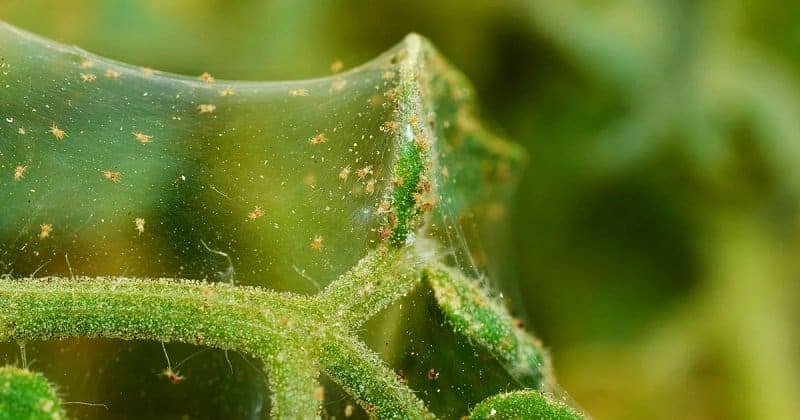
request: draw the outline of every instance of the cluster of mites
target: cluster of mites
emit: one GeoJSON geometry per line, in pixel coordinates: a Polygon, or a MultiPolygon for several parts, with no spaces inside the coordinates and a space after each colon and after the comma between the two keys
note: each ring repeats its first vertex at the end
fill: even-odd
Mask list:
{"type": "MultiPolygon", "coordinates": [[[[347,81],[343,79],[336,79],[331,84],[329,89],[333,92],[337,92],[341,91],[345,88],[347,81]]],[[[199,113],[213,113],[217,107],[213,104],[208,103],[198,105],[197,109],[199,113]]],[[[104,76],[110,79],[118,79],[123,73],[108,67],[104,72],[104,76]]],[[[86,73],[80,73],[80,80],[86,83],[91,83],[98,79],[94,73],[88,72],[86,73]]],[[[220,97],[234,96],[236,92],[232,87],[226,87],[218,91],[220,97]]],[[[308,96],[310,92],[306,89],[292,89],[287,92],[292,96],[308,96]]],[[[344,65],[339,59],[332,63],[330,67],[332,72],[337,73],[343,69],[344,65]]],[[[199,76],[200,80],[206,83],[214,83],[215,79],[211,74],[205,72],[199,76]]],[[[88,69],[94,67],[94,63],[90,60],[86,59],[79,64],[82,69],[88,69]]],[[[152,75],[156,72],[150,68],[144,67],[140,69],[147,77],[152,75]]]]}
{"type": "MultiPolygon", "coordinates": [[[[425,212],[433,210],[436,200],[430,196],[431,188],[431,183],[426,177],[422,175],[413,196],[419,209],[425,212]]],[[[391,207],[390,201],[383,199],[378,205],[376,213],[386,215],[388,219],[388,225],[382,227],[378,233],[381,240],[388,239],[396,226],[397,218],[391,207]]],[[[53,123],[47,132],[58,140],[64,140],[68,135],[65,130],[53,123]]],[[[143,144],[152,142],[154,136],[137,131],[131,133],[135,140],[143,144]]],[[[118,171],[105,170],[101,172],[102,177],[111,182],[117,182],[121,179],[121,175],[118,171]]],[[[355,171],[356,176],[361,180],[373,175],[372,165],[367,165],[355,171]]],[[[39,240],[49,238],[53,230],[53,224],[40,224],[39,240]]],[[[28,168],[28,165],[17,165],[13,172],[13,180],[18,181],[23,179],[28,168]]],[[[318,145],[328,142],[325,133],[318,133],[309,139],[310,145],[318,145]]],[[[317,235],[310,242],[311,249],[319,251],[323,248],[324,237],[317,235]]],[[[393,121],[389,121],[380,126],[382,132],[396,132],[399,124],[393,121]]],[[[212,113],[217,109],[215,104],[201,104],[197,106],[200,114],[212,113]]],[[[330,89],[334,91],[342,91],[346,85],[346,79],[337,79],[332,82],[330,89]]],[[[265,212],[257,205],[247,216],[248,220],[254,220],[260,218],[265,212]]],[[[134,218],[134,228],[141,235],[145,229],[145,218],[134,218]]],[[[364,191],[370,194],[374,192],[376,182],[373,177],[364,182],[364,191]]],[[[426,151],[429,147],[427,142],[421,135],[415,139],[415,144],[421,151],[426,151]]],[[[339,173],[339,178],[345,182],[354,170],[350,166],[346,166],[339,173]]],[[[105,78],[116,79],[120,77],[121,73],[109,67],[104,73],[105,78]]],[[[81,73],[80,78],[83,82],[90,83],[96,80],[96,75],[92,73],[81,73]]],[[[290,96],[309,96],[308,89],[293,89],[288,92],[290,96]]],[[[219,96],[223,97],[235,95],[235,90],[229,86],[219,90],[219,96]]],[[[215,83],[214,77],[205,71],[199,76],[200,80],[206,83],[215,83]]],[[[331,70],[336,73],[342,70],[343,64],[339,59],[331,63],[331,70]]],[[[88,59],[80,63],[80,67],[86,69],[93,67],[94,63],[88,59]]],[[[394,186],[402,186],[405,180],[396,176],[391,180],[394,186]]],[[[142,72],[148,76],[155,73],[151,68],[142,68],[142,72]]],[[[20,126],[18,133],[22,135],[26,135],[26,130],[20,126]]],[[[384,80],[390,77],[384,75],[384,80]]]]}

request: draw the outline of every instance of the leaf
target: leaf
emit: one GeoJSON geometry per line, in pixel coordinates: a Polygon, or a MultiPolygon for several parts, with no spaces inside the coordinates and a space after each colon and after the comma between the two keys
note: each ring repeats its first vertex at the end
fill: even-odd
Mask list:
{"type": "Polygon", "coordinates": [[[540,420],[575,420],[584,418],[574,410],[565,404],[554,400],[539,392],[527,390],[505,393],[490,397],[475,406],[471,413],[470,418],[475,420],[486,419],[517,419],[540,420]]]}
{"type": "Polygon", "coordinates": [[[27,419],[32,420],[56,420],[65,419],[65,414],[62,408],[62,403],[53,387],[41,374],[9,366],[0,367],[0,419],[5,420],[27,419]]]}

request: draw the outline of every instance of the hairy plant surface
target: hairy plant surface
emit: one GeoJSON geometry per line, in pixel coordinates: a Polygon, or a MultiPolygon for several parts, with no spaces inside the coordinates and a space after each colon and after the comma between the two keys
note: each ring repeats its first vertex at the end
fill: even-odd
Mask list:
{"type": "MultiPolygon", "coordinates": [[[[101,399],[116,416],[176,417],[180,415],[297,418],[362,415],[381,418],[459,417],[481,399],[511,387],[530,390],[485,401],[475,409],[479,418],[501,413],[534,413],[541,418],[575,418],[574,411],[542,395],[558,391],[544,349],[511,315],[485,278],[490,251],[481,248],[482,238],[498,230],[524,153],[485,130],[477,119],[470,85],[416,34],[376,59],[346,72],[319,79],[265,83],[215,80],[209,73],[192,79],[117,63],[0,25],[0,200],[0,341],[23,343],[23,352],[35,345],[44,371],[70,370],[77,378],[64,391],[101,399]],[[198,352],[173,365],[166,343],[182,343],[214,350],[194,375],[185,374],[198,352]],[[167,367],[158,376],[142,372],[143,354],[163,356],[167,367]],[[102,389],[80,394],[98,381],[102,389]]],[[[0,389],[0,407],[11,395],[0,389]]]]}
{"type": "Polygon", "coordinates": [[[39,374],[17,368],[5,366],[0,368],[0,418],[5,419],[56,420],[64,418],[64,413],[60,401],[51,385],[39,374]]]}

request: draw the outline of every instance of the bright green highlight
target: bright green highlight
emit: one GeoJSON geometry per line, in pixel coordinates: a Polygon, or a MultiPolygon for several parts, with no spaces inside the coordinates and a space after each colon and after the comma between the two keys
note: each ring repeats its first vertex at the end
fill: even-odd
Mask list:
{"type": "Polygon", "coordinates": [[[16,420],[20,419],[37,420],[58,420],[65,419],[61,401],[52,385],[40,374],[10,366],[0,367],[0,420],[16,420]]]}

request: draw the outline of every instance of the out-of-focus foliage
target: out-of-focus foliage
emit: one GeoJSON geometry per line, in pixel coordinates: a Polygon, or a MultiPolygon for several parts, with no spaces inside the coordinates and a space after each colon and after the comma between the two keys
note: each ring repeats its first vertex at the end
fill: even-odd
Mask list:
{"type": "Polygon", "coordinates": [[[53,388],[42,375],[14,367],[6,366],[0,368],[0,419],[7,420],[19,419],[44,420],[61,420],[65,417],[61,406],[61,402],[53,388]]]}
{"type": "Polygon", "coordinates": [[[658,0],[461,2],[455,1],[354,2],[282,1],[8,1],[0,3],[0,18],[25,29],[123,61],[186,74],[210,73],[226,79],[282,79],[327,74],[330,63],[339,58],[348,66],[363,62],[413,30],[424,34],[476,83],[487,116],[505,129],[508,137],[526,146],[532,156],[517,197],[518,206],[509,217],[513,242],[507,250],[486,242],[487,252],[502,249],[489,259],[515,309],[552,348],[555,366],[565,390],[596,418],[790,418],[800,410],[800,339],[797,335],[798,312],[800,156],[800,6],[791,2],[658,0]]]}
{"type": "Polygon", "coordinates": [[[531,420],[577,420],[581,418],[574,410],[562,403],[556,402],[535,391],[516,391],[495,396],[488,398],[477,405],[471,413],[470,418],[474,420],[500,418],[523,418],[531,420]]]}

